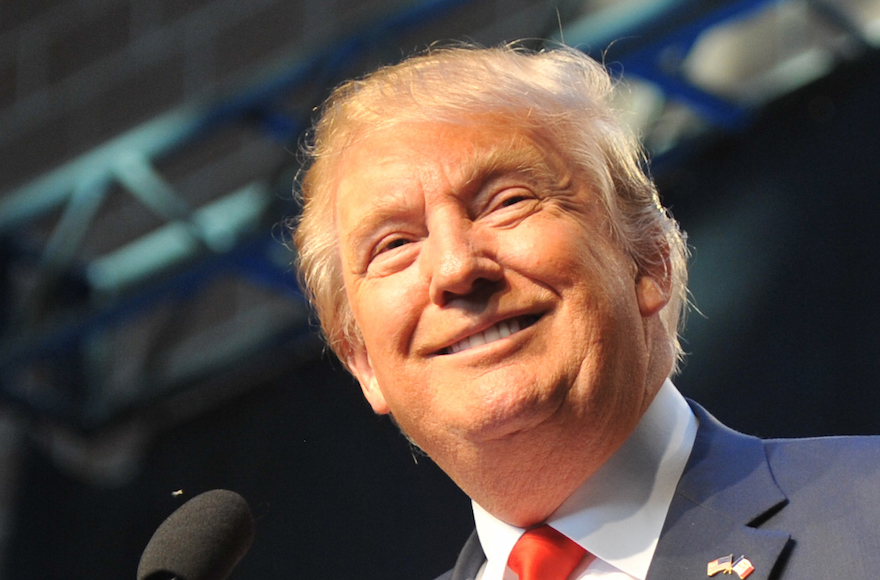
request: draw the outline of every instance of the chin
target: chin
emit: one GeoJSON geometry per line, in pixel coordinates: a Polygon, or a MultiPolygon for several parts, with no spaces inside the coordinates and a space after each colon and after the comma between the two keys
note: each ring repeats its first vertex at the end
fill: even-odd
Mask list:
{"type": "Polygon", "coordinates": [[[482,410],[478,420],[472,421],[466,428],[466,437],[472,443],[500,443],[517,440],[539,430],[553,422],[565,400],[565,396],[551,397],[543,397],[529,396],[516,398],[509,397],[505,400],[482,410]]]}

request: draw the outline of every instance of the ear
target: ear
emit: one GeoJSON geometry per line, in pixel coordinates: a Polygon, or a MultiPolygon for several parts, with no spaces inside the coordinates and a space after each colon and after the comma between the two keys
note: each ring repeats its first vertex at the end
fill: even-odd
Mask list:
{"type": "Polygon", "coordinates": [[[671,299],[672,283],[671,265],[669,259],[668,249],[662,253],[662,262],[653,268],[653,272],[640,274],[636,281],[636,290],[640,312],[643,318],[647,318],[657,313],[665,307],[671,299]]]}
{"type": "Polygon", "coordinates": [[[345,361],[346,365],[350,371],[359,382],[365,397],[373,409],[376,414],[386,414],[390,413],[390,409],[380,388],[368,353],[365,347],[359,346],[352,349],[351,353],[347,355],[345,361]]]}
{"type": "Polygon", "coordinates": [[[647,276],[643,276],[636,281],[636,288],[640,312],[643,318],[647,318],[659,312],[669,301],[671,297],[671,285],[667,280],[659,281],[652,277],[647,276]]]}

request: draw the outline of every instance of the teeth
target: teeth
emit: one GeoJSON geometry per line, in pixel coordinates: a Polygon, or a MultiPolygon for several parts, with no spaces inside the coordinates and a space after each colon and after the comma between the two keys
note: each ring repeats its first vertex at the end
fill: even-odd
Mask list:
{"type": "Polygon", "coordinates": [[[525,321],[524,326],[521,326],[519,319],[514,318],[509,320],[502,321],[490,328],[484,331],[470,336],[449,347],[448,353],[456,353],[496,341],[511,335],[530,325],[534,320],[525,321]]]}

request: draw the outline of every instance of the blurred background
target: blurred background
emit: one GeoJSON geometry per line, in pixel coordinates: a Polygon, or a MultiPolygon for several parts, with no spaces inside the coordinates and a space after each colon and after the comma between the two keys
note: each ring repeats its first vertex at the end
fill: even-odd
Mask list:
{"type": "Polygon", "coordinates": [[[604,61],[621,84],[618,96],[634,128],[644,138],[664,201],[691,236],[693,303],[684,342],[688,355],[677,385],[738,430],[766,437],[880,433],[880,237],[876,223],[880,210],[880,0],[8,0],[0,3],[0,578],[134,578],[141,552],[158,524],[187,499],[210,488],[233,488],[249,500],[257,518],[256,541],[232,578],[432,578],[450,567],[472,526],[469,502],[426,457],[414,452],[386,419],[373,416],[355,384],[317,339],[291,269],[284,222],[298,213],[291,190],[301,135],[330,86],[443,39],[468,40],[488,45],[524,38],[532,46],[560,39],[604,61]]]}

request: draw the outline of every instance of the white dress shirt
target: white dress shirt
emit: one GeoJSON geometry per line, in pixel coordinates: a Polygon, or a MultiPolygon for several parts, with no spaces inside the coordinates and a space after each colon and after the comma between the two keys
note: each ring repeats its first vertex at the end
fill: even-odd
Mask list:
{"type": "MultiPolygon", "coordinates": [[[[635,429],[620,448],[548,518],[547,523],[578,543],[596,557],[591,563],[584,562],[573,571],[569,580],[600,578],[619,580],[645,580],[669,506],[693,445],[697,429],[697,421],[685,400],[672,383],[667,379],[635,429]]],[[[487,559],[476,580],[517,580],[516,576],[506,565],[509,554],[524,530],[498,520],[477,504],[473,503],[476,530],[487,559]]]]}

